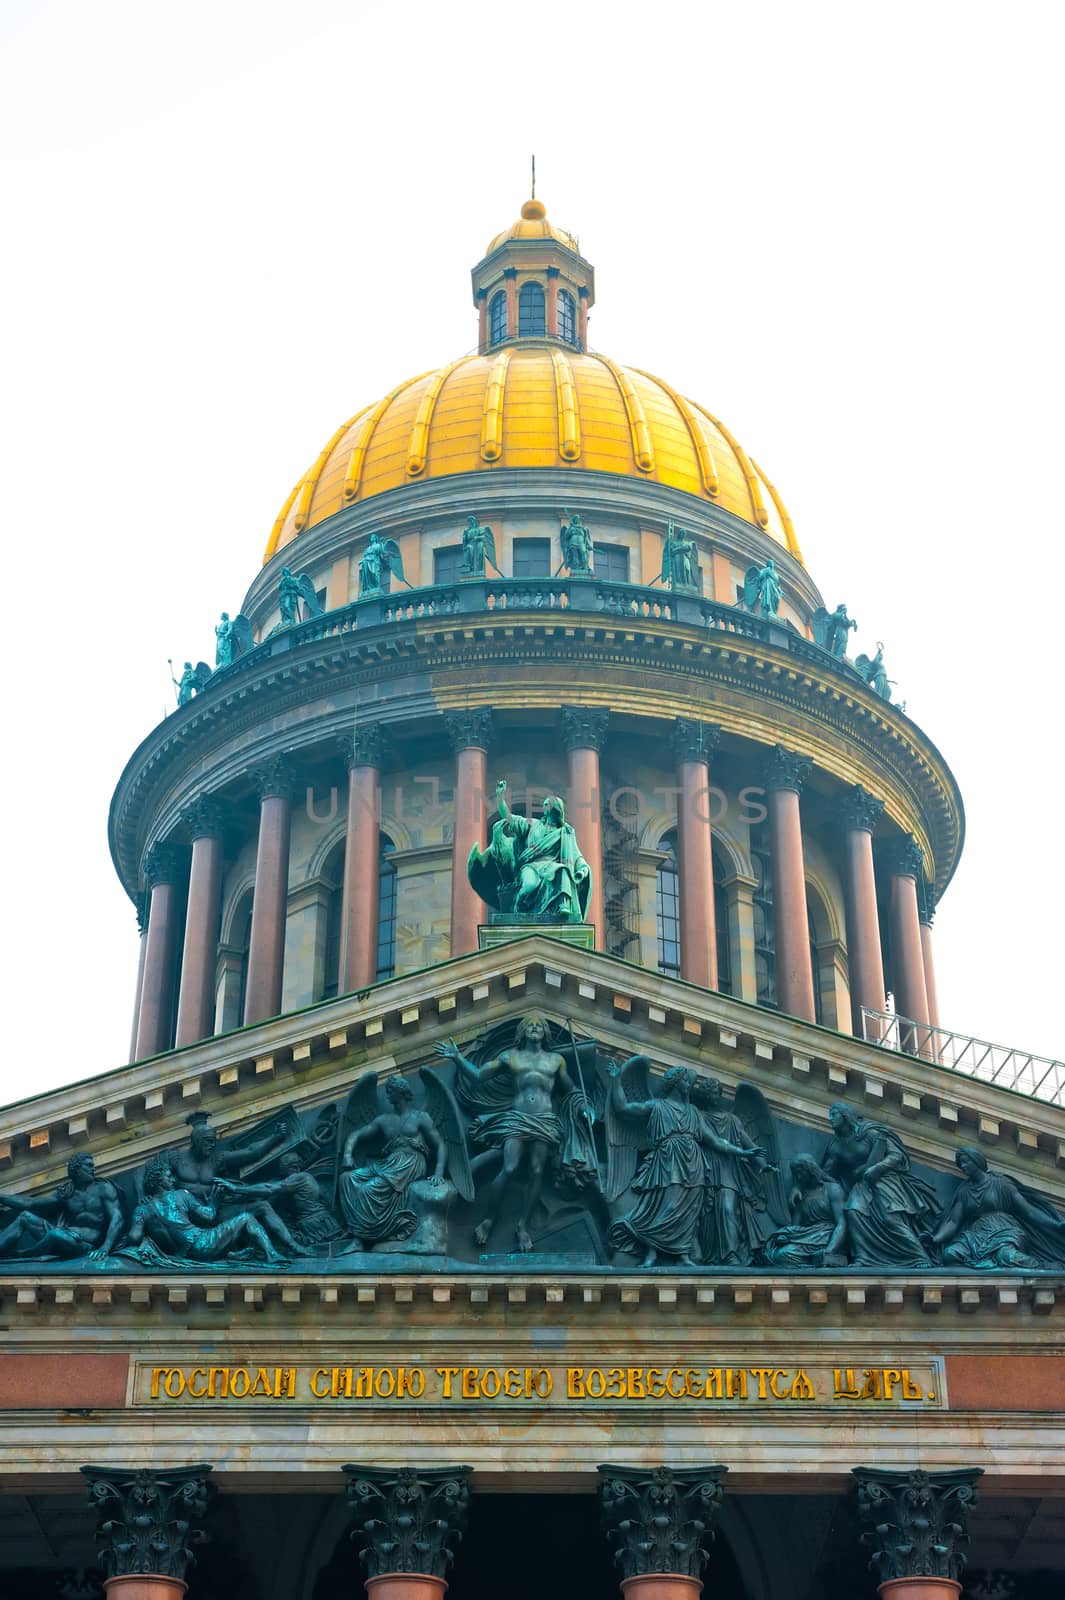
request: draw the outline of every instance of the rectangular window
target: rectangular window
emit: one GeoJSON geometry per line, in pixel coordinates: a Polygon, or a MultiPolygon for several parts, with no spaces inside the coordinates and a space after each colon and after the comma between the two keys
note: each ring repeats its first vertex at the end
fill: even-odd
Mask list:
{"type": "Polygon", "coordinates": [[[513,574],[516,578],[551,577],[551,543],[550,539],[525,538],[513,540],[513,574]]]}
{"type": "Polygon", "coordinates": [[[597,543],[594,546],[594,568],[595,576],[605,581],[626,583],[630,581],[630,553],[627,547],[618,545],[597,543]]]}
{"type": "Polygon", "coordinates": [[[433,580],[435,585],[444,585],[457,582],[460,575],[462,560],[462,545],[443,546],[433,552],[433,580]]]}
{"type": "Polygon", "coordinates": [[[327,610],[327,589],[323,588],[315,591],[316,598],[320,607],[323,612],[327,610]]]}
{"type": "Polygon", "coordinates": [[[776,981],[776,969],[772,861],[769,847],[768,830],[763,826],[751,832],[751,853],[752,865],[757,881],[753,894],[754,931],[757,1003],[767,1008],[778,1009],[776,981]]]}

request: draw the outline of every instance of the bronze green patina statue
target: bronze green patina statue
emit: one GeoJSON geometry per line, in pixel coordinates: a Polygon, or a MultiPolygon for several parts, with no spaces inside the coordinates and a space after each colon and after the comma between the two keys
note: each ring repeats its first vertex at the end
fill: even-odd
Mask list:
{"type": "Polygon", "coordinates": [[[774,560],[769,557],[763,567],[753,565],[747,569],[744,582],[744,606],[753,612],[757,606],[763,616],[776,614],[779,610],[782,590],[774,560]]]}
{"type": "Polygon", "coordinates": [[[563,564],[573,576],[590,575],[592,568],[592,538],[589,530],[579,514],[571,514],[564,510],[560,538],[560,542],[563,564]]]}
{"type": "Polygon", "coordinates": [[[695,543],[684,529],[670,521],[667,526],[667,534],[663,549],[662,570],[659,580],[673,589],[698,589],[698,581],[695,543]]]}
{"type": "Polygon", "coordinates": [[[284,1259],[276,1249],[265,1227],[247,1210],[240,1210],[221,1220],[216,1206],[199,1201],[188,1189],[178,1187],[166,1152],[150,1158],[145,1166],[142,1200],[135,1209],[123,1246],[133,1251],[144,1251],[148,1242],[172,1260],[208,1263],[225,1260],[241,1247],[249,1247],[265,1262],[278,1263],[284,1259]]]}
{"type": "Polygon", "coordinates": [[[489,526],[480,524],[476,515],[470,514],[462,534],[462,555],[461,572],[464,577],[485,577],[486,559],[498,573],[496,548],[493,530],[489,526]]]}
{"type": "Polygon", "coordinates": [[[14,1212],[14,1218],[0,1233],[0,1258],[27,1257],[40,1259],[85,1257],[94,1261],[108,1257],[124,1225],[118,1193],[111,1181],[97,1177],[92,1155],[80,1151],[68,1161],[66,1182],[53,1194],[25,1198],[4,1194],[0,1196],[0,1208],[14,1212]]]}
{"type": "Polygon", "coordinates": [[[849,617],[846,604],[839,604],[831,614],[823,607],[817,607],[812,616],[812,626],[816,643],[839,660],[845,657],[849,633],[858,627],[857,621],[849,617]]]}
{"type": "Polygon", "coordinates": [[[373,531],[359,560],[359,599],[382,593],[385,574],[394,575],[405,582],[400,545],[393,539],[384,539],[373,531]]]}
{"type": "Polygon", "coordinates": [[[551,794],[544,799],[541,819],[530,820],[514,813],[507,804],[505,780],[500,780],[495,791],[500,817],[494,826],[487,852],[473,844],[466,864],[469,882],[479,896],[502,913],[510,912],[546,922],[577,923],[585,921],[592,887],[591,869],[579,851],[573,827],[565,821],[564,802],[551,794]]]}
{"type": "Polygon", "coordinates": [[[883,642],[877,641],[877,654],[871,659],[863,653],[856,658],[854,665],[859,674],[880,697],[890,702],[893,683],[887,676],[884,665],[883,650],[883,642]]]}

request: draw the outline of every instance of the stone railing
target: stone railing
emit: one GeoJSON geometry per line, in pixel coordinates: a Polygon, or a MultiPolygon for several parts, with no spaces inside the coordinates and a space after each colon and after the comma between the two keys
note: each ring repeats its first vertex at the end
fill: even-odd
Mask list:
{"type": "Polygon", "coordinates": [[[220,681],[279,654],[357,631],[415,621],[489,615],[499,611],[563,612],[628,621],[668,622],[742,637],[779,648],[821,670],[834,669],[852,685],[864,682],[850,663],[838,659],[808,640],[786,621],[755,615],[738,606],[719,603],[692,592],[602,580],[590,575],[586,577],[518,578],[487,577],[419,588],[396,587],[389,592],[372,595],[294,625],[275,628],[257,647],[215,675],[220,681]]]}

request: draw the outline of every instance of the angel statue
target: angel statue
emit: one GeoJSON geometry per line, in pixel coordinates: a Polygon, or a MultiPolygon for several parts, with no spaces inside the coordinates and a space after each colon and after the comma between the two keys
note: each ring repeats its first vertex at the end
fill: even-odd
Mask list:
{"type": "Polygon", "coordinates": [[[847,1265],[846,1239],[845,1191],[837,1180],[828,1176],[811,1155],[803,1153],[791,1160],[790,1167],[794,1188],[790,1197],[791,1223],[776,1230],[762,1246],[759,1258],[768,1265],[803,1268],[838,1267],[847,1265]]]}
{"type": "Polygon", "coordinates": [[[888,679],[883,662],[883,643],[878,640],[876,657],[870,658],[863,653],[856,658],[854,665],[860,676],[866,681],[876,694],[890,702],[893,680],[888,679]]]}
{"type": "Polygon", "coordinates": [[[576,923],[585,921],[592,889],[591,869],[581,854],[573,827],[565,821],[565,804],[559,796],[549,795],[544,799],[541,819],[530,820],[513,812],[506,799],[507,780],[500,780],[495,789],[500,818],[493,827],[491,842],[486,852],[473,843],[467,861],[467,876],[476,893],[496,910],[555,923],[576,923]]]}
{"type": "Polygon", "coordinates": [[[215,666],[216,670],[231,665],[235,659],[254,648],[254,637],[250,621],[242,612],[232,618],[223,610],[220,621],[215,627],[216,643],[216,655],[215,666]]]}
{"type": "Polygon", "coordinates": [[[470,514],[462,534],[462,551],[461,574],[465,577],[485,577],[486,559],[498,573],[495,539],[493,531],[489,526],[480,524],[476,515],[470,514]]]}
{"type": "Polygon", "coordinates": [[[279,585],[280,622],[282,626],[295,624],[302,620],[322,614],[322,609],[309,574],[305,572],[297,578],[288,567],[282,567],[279,585]],[[304,609],[301,618],[301,605],[304,609]]]}
{"type": "Polygon", "coordinates": [[[384,540],[376,532],[371,534],[359,562],[359,599],[382,593],[384,574],[394,575],[405,583],[401,552],[398,543],[392,539],[384,540]]]}
{"type": "Polygon", "coordinates": [[[764,566],[751,565],[745,574],[743,594],[745,607],[753,612],[757,604],[763,616],[778,614],[782,594],[782,590],[774,560],[769,557],[764,566]]]}
{"type": "Polygon", "coordinates": [[[186,660],[180,680],[172,678],[177,696],[177,703],[179,707],[186,705],[196,695],[201,693],[211,675],[211,668],[201,660],[194,669],[191,663],[186,660]]]}
{"type": "Polygon", "coordinates": [[[702,1142],[705,1171],[705,1187],[699,1233],[701,1259],[708,1264],[749,1266],[760,1246],[787,1215],[776,1155],[776,1137],[769,1108],[761,1092],[752,1085],[740,1084],[731,1106],[726,1104],[719,1081],[697,1075],[691,1088],[691,1100],[704,1122],[702,1142]],[[757,1140],[751,1137],[750,1128],[757,1132],[757,1140]]]}
{"type": "Polygon", "coordinates": [[[932,1236],[932,1247],[941,1246],[943,1264],[979,1270],[1018,1268],[1025,1270],[1062,1267],[1065,1262],[1065,1221],[1039,1195],[1005,1174],[990,1172],[985,1154],[976,1147],[961,1147],[954,1158],[962,1177],[932,1236]]]}
{"type": "Polygon", "coordinates": [[[445,1140],[434,1116],[415,1108],[413,1086],[403,1077],[390,1077],[384,1088],[391,1110],[379,1112],[377,1072],[365,1073],[349,1094],[340,1131],[340,1170],[337,1187],[340,1208],[355,1238],[357,1250],[377,1241],[402,1241],[413,1235],[420,1219],[411,1204],[411,1190],[426,1178],[433,1187],[443,1191],[449,1159],[454,1186],[466,1199],[474,1197],[460,1119],[448,1090],[423,1069],[423,1082],[433,1098],[436,1115],[443,1108],[449,1137],[445,1140]],[[376,1153],[361,1166],[354,1165],[359,1145],[378,1146],[376,1153]]]}
{"type": "Polygon", "coordinates": [[[460,1105],[474,1118],[470,1131],[471,1143],[485,1147],[471,1162],[472,1172],[496,1160],[502,1162],[484,1197],[487,1209],[473,1236],[477,1245],[486,1246],[508,1190],[518,1190],[520,1209],[516,1227],[516,1245],[523,1254],[534,1248],[529,1224],[540,1197],[548,1162],[577,1189],[595,1183],[597,1171],[591,1131],[592,1110],[581,1088],[571,1080],[567,1066],[574,1054],[550,1048],[546,1018],[531,1012],[520,1020],[513,1045],[481,1068],[465,1057],[453,1039],[435,1045],[436,1052],[456,1064],[455,1092],[460,1105]]]}
{"type": "Polygon", "coordinates": [[[839,604],[831,614],[822,605],[816,608],[812,617],[812,625],[815,642],[834,657],[840,659],[845,658],[849,632],[857,628],[857,622],[848,616],[846,604],[839,604]]]}
{"type": "Polygon", "coordinates": [[[663,547],[662,568],[659,580],[672,589],[697,589],[698,585],[695,543],[684,529],[669,521],[667,525],[667,536],[663,547]]]}
{"type": "MultiPolygon", "coordinates": [[[[615,1250],[645,1252],[641,1265],[646,1269],[656,1264],[660,1255],[672,1257],[680,1264],[694,1267],[704,1198],[705,1174],[703,1150],[706,1128],[699,1111],[689,1103],[695,1074],[683,1065],[669,1068],[652,1091],[649,1079],[650,1060],[639,1054],[621,1065],[611,1061],[605,1068],[610,1081],[606,1102],[607,1178],[604,1194],[608,1202],[620,1198],[630,1187],[636,1197],[630,1209],[614,1221],[609,1232],[609,1243],[615,1250]],[[637,1171],[638,1151],[648,1151],[637,1171]]],[[[746,1152],[728,1143],[727,1152],[740,1157],[746,1152]]]]}

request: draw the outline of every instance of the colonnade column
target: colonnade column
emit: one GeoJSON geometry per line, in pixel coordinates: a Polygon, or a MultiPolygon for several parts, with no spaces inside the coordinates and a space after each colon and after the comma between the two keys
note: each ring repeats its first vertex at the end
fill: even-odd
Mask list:
{"type": "Polygon", "coordinates": [[[547,267],[546,321],[546,332],[548,337],[558,337],[558,317],[559,267],[547,267]]]}
{"type": "Polygon", "coordinates": [[[778,1003],[782,1011],[810,1022],[816,1021],[799,797],[812,760],[777,745],[769,762],[764,780],[767,789],[773,877],[774,924],[778,1003]]]}
{"type": "Polygon", "coordinates": [[[201,1542],[204,1536],[198,1526],[207,1508],[209,1464],[158,1470],[85,1466],[80,1469],[88,1481],[88,1505],[97,1517],[97,1538],[107,1574],[103,1587],[109,1600],[181,1600],[187,1589],[184,1576],[194,1557],[189,1545],[201,1542]]]}
{"type": "Polygon", "coordinates": [[[706,1554],[723,1498],[722,1481],[728,1467],[712,1465],[682,1469],[600,1466],[600,1503],[604,1531],[621,1574],[620,1588],[627,1600],[699,1600],[706,1554]]]}
{"type": "Polygon", "coordinates": [[[579,289],[578,334],[581,351],[586,351],[588,347],[588,290],[583,287],[579,289]]]}
{"type": "Polygon", "coordinates": [[[492,712],[489,707],[445,714],[445,723],[455,758],[455,777],[451,883],[451,937],[450,952],[453,957],[475,951],[478,946],[478,925],[486,920],[486,907],[469,882],[466,866],[470,850],[474,844],[483,849],[486,843],[487,791],[487,752],[492,734],[492,712]]]}
{"type": "Polygon", "coordinates": [[[425,1469],[370,1467],[350,1463],[343,1468],[346,1477],[348,1505],[353,1519],[352,1539],[359,1547],[366,1574],[365,1586],[372,1600],[444,1600],[446,1573],[454,1557],[454,1546],[464,1534],[468,1512],[468,1480],[471,1469],[465,1466],[425,1469]]]}
{"type": "Polygon", "coordinates": [[[864,1036],[862,1008],[884,1013],[886,1001],[871,832],[884,811],[884,802],[869,794],[860,784],[844,795],[839,808],[839,818],[844,831],[845,872],[844,877],[849,979],[853,1033],[860,1038],[864,1036]]]}
{"type": "Polygon", "coordinates": [[[179,875],[179,859],[177,851],[170,845],[156,844],[145,858],[144,870],[150,893],[136,1042],[134,1059],[140,1060],[153,1056],[168,1047],[172,1007],[177,928],[177,887],[179,875]]]}
{"type": "Polygon", "coordinates": [[[917,882],[918,913],[920,925],[923,961],[929,1021],[934,1028],[940,1027],[940,1019],[933,950],[932,927],[936,906],[935,888],[922,874],[917,882]]]}
{"type": "Polygon", "coordinates": [[[506,312],[507,338],[515,338],[518,331],[518,302],[516,282],[516,268],[506,268],[503,272],[506,312]]]}
{"type": "Polygon", "coordinates": [[[483,289],[478,291],[477,299],[479,320],[478,351],[483,354],[488,347],[487,296],[487,291],[483,289]]]}
{"type": "MultiPolygon", "coordinates": [[[[911,834],[895,842],[889,853],[889,868],[891,876],[890,918],[896,1009],[899,1015],[918,1024],[922,1033],[930,1022],[917,894],[917,880],[923,877],[923,850],[911,834]]],[[[925,1054],[930,1042],[918,1032],[918,1041],[925,1046],[920,1053],[925,1054]]]]}
{"type": "Polygon", "coordinates": [[[136,915],[138,930],[138,957],[134,1004],[131,1031],[129,1061],[134,1061],[137,1057],[137,1046],[147,947],[148,909],[148,894],[138,894],[136,902],[136,915]]]}
{"type": "Polygon", "coordinates": [[[340,994],[365,989],[376,980],[379,907],[379,885],[381,768],[385,757],[386,735],[382,724],[370,723],[356,727],[353,735],[341,742],[348,768],[348,803],[341,919],[340,994]]]}
{"type": "Polygon", "coordinates": [[[215,971],[217,954],[223,851],[222,813],[217,801],[203,797],[181,815],[192,835],[192,851],[175,1041],[177,1047],[204,1039],[213,1032],[215,971]]]}
{"type": "Polygon", "coordinates": [[[278,758],[252,773],[260,798],[260,815],[248,958],[244,1021],[246,1025],[279,1015],[281,1009],[290,850],[292,774],[284,759],[278,758]]]}
{"type": "Polygon", "coordinates": [[[858,1511],[862,1527],[861,1540],[872,1549],[871,1565],[878,1571],[880,1600],[958,1600],[961,1590],[960,1575],[964,1562],[964,1545],[968,1542],[967,1517],[977,1500],[977,1484],[983,1469],[975,1468],[930,1473],[920,1470],[853,1468],[858,1487],[858,1511]]]}
{"type": "Polygon", "coordinates": [[[562,741],[568,756],[568,790],[567,821],[574,827],[579,847],[591,870],[592,888],[585,919],[595,926],[595,948],[601,950],[606,949],[606,936],[604,902],[600,753],[605,741],[609,718],[608,709],[581,706],[562,707],[562,741]]]}
{"type": "Polygon", "coordinates": [[[679,895],[681,977],[708,989],[717,989],[717,936],[714,904],[709,760],[720,742],[720,728],[700,721],[677,718],[672,731],[673,752],[677,763],[677,829],[680,876],[679,895]]]}

